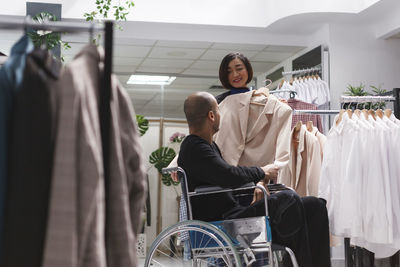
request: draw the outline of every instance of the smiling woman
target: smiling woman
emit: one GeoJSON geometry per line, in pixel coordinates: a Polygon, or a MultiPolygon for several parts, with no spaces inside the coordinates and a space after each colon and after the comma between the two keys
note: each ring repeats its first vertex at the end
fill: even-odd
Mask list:
{"type": "Polygon", "coordinates": [[[222,102],[226,97],[233,94],[242,93],[248,91],[249,89],[247,85],[253,78],[253,69],[247,57],[240,53],[236,52],[237,53],[230,53],[225,56],[221,62],[219,70],[219,78],[222,84],[225,89],[229,89],[229,91],[224,93],[217,96],[216,97],[218,103],[222,102]]]}

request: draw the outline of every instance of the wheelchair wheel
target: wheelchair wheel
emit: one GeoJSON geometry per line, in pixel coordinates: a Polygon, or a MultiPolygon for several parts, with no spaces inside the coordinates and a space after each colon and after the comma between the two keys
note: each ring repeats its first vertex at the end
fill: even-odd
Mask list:
{"type": "Polygon", "coordinates": [[[240,258],[229,237],[215,226],[201,221],[192,220],[178,223],[168,228],[161,233],[153,243],[147,255],[144,267],[170,266],[179,267],[187,266],[198,267],[209,267],[216,266],[221,267],[225,266],[236,267],[241,267],[241,263],[240,258]],[[187,241],[179,241],[184,236],[188,236],[187,241]]]}

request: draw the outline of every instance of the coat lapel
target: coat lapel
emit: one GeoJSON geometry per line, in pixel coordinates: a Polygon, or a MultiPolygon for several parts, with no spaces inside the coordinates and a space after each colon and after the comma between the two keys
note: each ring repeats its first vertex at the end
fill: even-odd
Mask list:
{"type": "MultiPolygon", "coordinates": [[[[246,142],[249,142],[258,135],[258,134],[268,123],[269,122],[268,115],[272,115],[274,112],[277,100],[273,95],[269,95],[269,96],[265,105],[263,111],[258,117],[254,125],[253,129],[250,130],[247,136],[246,142]]],[[[246,137],[246,133],[245,131],[245,135],[246,137]]]]}
{"type": "MultiPolygon", "coordinates": [[[[245,144],[247,129],[248,120],[249,114],[249,107],[252,94],[252,92],[248,92],[250,93],[245,93],[246,95],[240,98],[240,106],[238,111],[239,115],[239,117],[238,115],[240,127],[242,138],[242,144],[245,144]]],[[[242,95],[244,94],[240,94],[238,95],[242,95]]]]}

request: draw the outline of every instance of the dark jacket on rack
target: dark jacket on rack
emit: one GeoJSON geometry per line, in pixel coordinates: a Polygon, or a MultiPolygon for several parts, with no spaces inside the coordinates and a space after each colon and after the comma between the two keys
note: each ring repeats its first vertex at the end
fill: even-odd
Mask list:
{"type": "Polygon", "coordinates": [[[25,69],[26,56],[33,50],[33,44],[27,36],[24,36],[12,47],[10,56],[0,70],[0,259],[2,259],[4,237],[3,232],[5,198],[6,189],[7,163],[8,131],[13,100],[13,96],[17,88],[19,88],[22,82],[24,69],[25,69]]]}
{"type": "Polygon", "coordinates": [[[135,236],[139,227],[140,213],[144,201],[145,189],[145,179],[138,136],[134,120],[134,112],[128,96],[113,77],[112,81],[110,127],[110,139],[109,162],[103,162],[109,166],[111,178],[107,188],[104,187],[103,163],[98,108],[99,89],[103,79],[101,67],[102,57],[95,46],[87,45],[65,69],[56,88],[58,101],[56,139],[49,219],[43,263],[42,267],[92,267],[136,266],[135,236]],[[106,190],[107,194],[107,206],[104,198],[106,190]],[[108,223],[104,225],[105,217],[108,223]],[[105,238],[108,242],[104,243],[105,238]]]}
{"type": "Polygon", "coordinates": [[[27,56],[21,88],[15,90],[12,112],[10,117],[8,157],[8,168],[5,220],[4,254],[3,259],[4,266],[32,267],[41,265],[47,221],[49,196],[50,191],[54,137],[54,121],[55,93],[52,87],[57,80],[61,64],[50,55],[47,50],[37,49],[27,56]]]}

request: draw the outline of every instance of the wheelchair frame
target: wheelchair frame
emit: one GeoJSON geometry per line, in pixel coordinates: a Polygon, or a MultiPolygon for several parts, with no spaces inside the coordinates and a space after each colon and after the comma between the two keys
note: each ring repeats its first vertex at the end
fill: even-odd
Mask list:
{"type": "MultiPolygon", "coordinates": [[[[190,249],[192,267],[207,266],[223,266],[242,267],[241,258],[247,259],[247,255],[254,255],[253,253],[268,252],[268,266],[274,267],[275,265],[273,253],[272,238],[269,221],[267,196],[268,196],[266,189],[262,186],[251,184],[247,184],[242,187],[233,189],[226,189],[216,186],[211,186],[196,188],[194,192],[189,192],[186,174],[182,168],[177,167],[171,168],[163,168],[163,173],[177,172],[181,174],[180,178],[182,187],[182,195],[186,203],[188,219],[171,226],[159,234],[153,243],[147,255],[144,267],[154,266],[154,263],[164,266],[156,260],[156,254],[160,253],[165,256],[169,256],[159,248],[163,242],[171,242],[170,238],[176,234],[181,235],[184,233],[201,233],[203,242],[203,235],[207,236],[207,246],[198,249],[192,241],[190,249]],[[193,219],[192,209],[191,205],[190,198],[195,196],[247,190],[258,188],[264,193],[265,211],[265,217],[258,217],[228,220],[217,222],[204,222],[193,219]],[[261,224],[262,221],[264,230],[257,235],[261,236],[265,232],[265,238],[260,242],[252,244],[247,244],[241,235],[240,231],[246,231],[246,227],[252,228],[249,223],[253,225],[261,224]],[[230,230],[229,234],[223,226],[230,225],[236,230],[230,230]],[[218,259],[214,263],[210,263],[210,260],[218,259]],[[240,239],[238,243],[237,237],[240,239]]],[[[298,267],[297,261],[293,252],[290,248],[282,247],[290,256],[293,267],[298,267]]],[[[173,266],[180,266],[174,262],[173,266]]],[[[188,262],[181,266],[187,266],[188,262]]],[[[176,253],[170,249],[172,253],[176,253]]]]}

